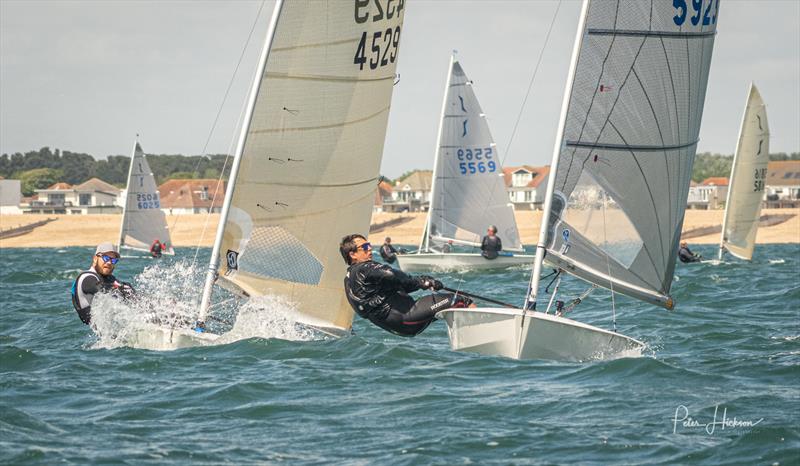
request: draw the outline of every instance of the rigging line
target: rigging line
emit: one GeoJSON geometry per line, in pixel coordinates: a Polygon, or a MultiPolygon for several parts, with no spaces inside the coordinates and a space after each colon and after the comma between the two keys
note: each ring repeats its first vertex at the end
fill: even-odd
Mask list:
{"type": "MultiPolygon", "coordinates": [[[[206,152],[212,136],[218,123],[224,105],[228,97],[236,76],[243,60],[244,56],[256,27],[266,0],[262,0],[248,35],[228,84],[222,100],[219,106],[200,155],[192,173],[197,173],[201,163],[206,157],[206,152]]],[[[174,229],[180,216],[177,216],[173,223],[173,229],[174,229]]],[[[227,165],[227,161],[230,156],[228,154],[223,165],[227,165]]],[[[213,200],[209,211],[213,209],[213,200]]],[[[224,174],[224,167],[221,174],[224,174]]],[[[197,254],[194,255],[196,259],[197,254]]]]}
{"type": "Polygon", "coordinates": [[[558,12],[562,4],[562,0],[558,0],[557,6],[554,12],[547,32],[535,66],[516,120],[510,137],[505,149],[505,152],[500,162],[500,166],[505,166],[505,160],[510,152],[512,143],[523,114],[525,107],[540,66],[543,56],[545,50],[549,41],[550,36],[557,17],[558,12]]]}

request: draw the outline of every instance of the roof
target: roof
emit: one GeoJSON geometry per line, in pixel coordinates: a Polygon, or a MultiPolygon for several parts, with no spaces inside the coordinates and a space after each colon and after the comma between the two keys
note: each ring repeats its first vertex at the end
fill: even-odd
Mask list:
{"type": "Polygon", "coordinates": [[[429,170],[416,170],[397,182],[396,186],[400,186],[402,190],[408,185],[408,190],[415,191],[431,191],[433,171],[429,170]]]}
{"type": "Polygon", "coordinates": [[[375,192],[375,196],[374,203],[375,206],[383,206],[383,199],[390,196],[393,190],[391,184],[385,181],[381,181],[378,186],[375,192]]]}
{"type": "Polygon", "coordinates": [[[221,182],[216,179],[172,179],[167,181],[158,187],[161,206],[163,208],[207,208],[212,207],[212,199],[214,208],[221,207],[223,203],[225,195],[225,181],[221,182]],[[203,192],[207,192],[207,198],[203,198],[203,192]]]}
{"type": "Polygon", "coordinates": [[[109,193],[114,195],[118,195],[121,190],[118,188],[98,178],[94,177],[77,186],[73,186],[74,191],[85,191],[102,192],[109,193]]]}
{"type": "Polygon", "coordinates": [[[704,180],[699,184],[709,186],[728,186],[729,182],[727,177],[709,177],[704,180]]]}
{"type": "Polygon", "coordinates": [[[766,186],[800,186],[800,160],[793,160],[789,161],[769,161],[767,169],[767,175],[766,186]]]}
{"type": "Polygon", "coordinates": [[[73,187],[69,184],[64,182],[58,182],[41,191],[58,190],[71,190],[72,188],[73,187]]]}
{"type": "Polygon", "coordinates": [[[550,166],[542,166],[538,167],[527,165],[521,165],[523,166],[509,167],[504,167],[503,172],[505,184],[507,188],[512,187],[513,174],[522,171],[533,174],[532,180],[523,187],[529,187],[536,188],[549,177],[550,166]]]}

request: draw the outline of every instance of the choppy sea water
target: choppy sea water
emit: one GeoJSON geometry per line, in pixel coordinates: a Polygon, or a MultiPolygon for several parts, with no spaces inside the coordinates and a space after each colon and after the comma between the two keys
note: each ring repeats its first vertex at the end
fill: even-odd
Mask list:
{"type": "MultiPolygon", "coordinates": [[[[511,360],[450,351],[445,326],[438,322],[415,339],[398,338],[357,319],[352,337],[332,341],[295,328],[280,315],[268,318],[256,312],[243,316],[221,345],[160,352],[128,348],[118,337],[127,314],[169,309],[173,314],[190,311],[199,294],[200,267],[190,268],[193,250],[178,250],[178,258],[162,260],[124,259],[115,274],[133,283],[145,298],[137,309],[124,309],[118,302],[103,301],[106,331],[99,338],[80,322],[70,303],[69,290],[76,273],[87,267],[92,249],[0,249],[0,464],[96,463],[101,464],[243,464],[284,462],[294,464],[540,464],[567,463],[630,464],[800,464],[800,245],[758,245],[754,262],[677,266],[673,294],[678,304],[672,312],[616,296],[617,329],[650,345],[643,357],[581,363],[511,360]]],[[[514,303],[521,302],[529,272],[514,268],[503,272],[438,275],[446,284],[514,303]]],[[[568,317],[611,329],[611,301],[608,292],[596,291],[568,317]]],[[[563,297],[581,294],[587,286],[575,279],[562,282],[563,297]]],[[[286,303],[260,303],[279,312],[286,303]]],[[[706,256],[714,255],[714,247],[699,248],[706,256]]],[[[202,250],[198,262],[204,265],[209,251],[202,250]]]]}

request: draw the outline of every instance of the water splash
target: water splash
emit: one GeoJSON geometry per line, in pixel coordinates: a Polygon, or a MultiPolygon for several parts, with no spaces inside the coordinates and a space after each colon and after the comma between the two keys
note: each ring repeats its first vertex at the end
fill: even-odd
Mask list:
{"type": "Polygon", "coordinates": [[[188,346],[202,346],[212,344],[226,344],[249,338],[279,339],[294,341],[305,341],[325,338],[319,332],[297,323],[297,313],[294,305],[283,298],[275,296],[265,296],[242,300],[226,297],[220,298],[218,306],[214,307],[214,319],[209,319],[210,329],[219,333],[219,337],[198,335],[192,330],[198,315],[198,290],[202,289],[203,270],[190,262],[181,260],[170,263],[160,263],[149,266],[135,278],[133,286],[136,291],[135,299],[124,299],[116,293],[97,295],[92,307],[92,325],[97,339],[92,348],[136,347],[144,349],[165,350],[188,346]]]}

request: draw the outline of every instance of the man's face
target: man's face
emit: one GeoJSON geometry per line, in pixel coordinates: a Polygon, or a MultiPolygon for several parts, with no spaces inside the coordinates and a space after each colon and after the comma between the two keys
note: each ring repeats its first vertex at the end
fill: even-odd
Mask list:
{"type": "Polygon", "coordinates": [[[493,236],[495,235],[495,231],[491,228],[488,228],[487,231],[488,236],[493,236]]]}
{"type": "Polygon", "coordinates": [[[93,263],[95,270],[101,275],[106,276],[112,274],[114,270],[115,266],[112,259],[119,259],[119,254],[113,251],[95,255],[93,263]],[[104,260],[104,255],[107,259],[108,257],[108,261],[104,260]]]}
{"type": "Polygon", "coordinates": [[[370,243],[362,238],[356,238],[354,241],[357,248],[355,252],[350,252],[351,264],[355,264],[372,260],[372,249],[370,243]]]}

